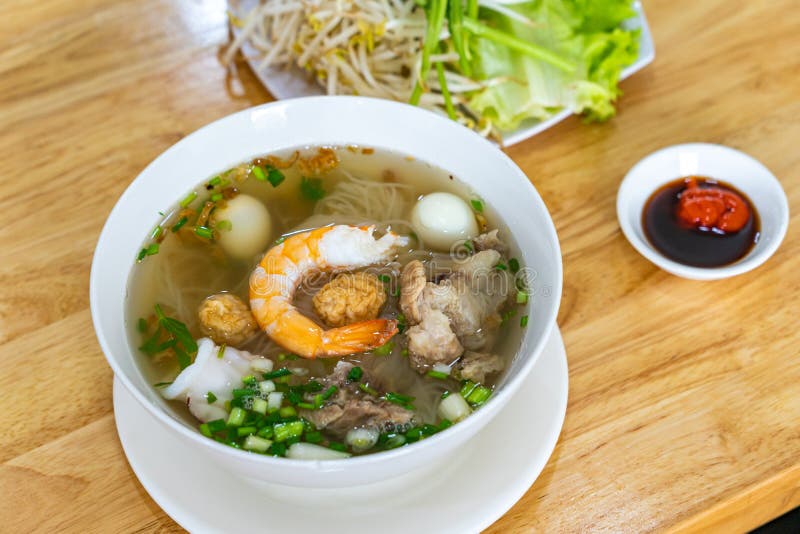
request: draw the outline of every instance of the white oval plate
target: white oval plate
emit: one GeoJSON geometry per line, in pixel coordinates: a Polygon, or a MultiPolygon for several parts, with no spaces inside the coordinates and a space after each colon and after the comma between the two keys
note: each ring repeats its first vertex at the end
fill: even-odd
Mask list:
{"type": "Polygon", "coordinates": [[[224,471],[199,451],[188,448],[149,414],[115,378],[114,385],[114,409],[118,433],[130,465],[147,492],[177,523],[191,532],[296,532],[401,533],[418,532],[455,533],[478,532],[500,518],[527,490],[543,469],[556,444],[565,416],[568,388],[568,374],[565,348],[558,328],[554,327],[539,359],[531,372],[501,413],[449,462],[381,483],[352,488],[308,490],[253,482],[224,471]]]}
{"type": "MultiPolygon", "coordinates": [[[[303,70],[295,66],[289,67],[268,67],[260,70],[256,68],[260,62],[258,50],[246,42],[242,48],[249,66],[264,87],[277,99],[287,99],[306,96],[315,96],[324,94],[323,89],[305,74],[303,70]]],[[[640,29],[639,52],[635,61],[621,72],[620,81],[626,79],[652,62],[655,57],[655,49],[651,33],[641,3],[637,1],[633,5],[637,15],[623,23],[626,29],[640,29]]],[[[525,120],[516,130],[501,132],[503,146],[510,146],[529,138],[555,125],[573,114],[570,110],[564,110],[544,121],[525,120]]],[[[242,12],[246,12],[255,4],[253,0],[240,1],[242,12]]],[[[235,27],[233,33],[238,33],[235,27]]]]}

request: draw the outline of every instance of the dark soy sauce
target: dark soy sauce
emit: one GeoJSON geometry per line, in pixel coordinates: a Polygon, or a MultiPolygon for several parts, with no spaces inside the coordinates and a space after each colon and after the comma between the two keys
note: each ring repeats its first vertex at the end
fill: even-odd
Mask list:
{"type": "MultiPolygon", "coordinates": [[[[759,238],[759,219],[752,203],[745,195],[728,184],[708,178],[698,177],[687,177],[670,182],[655,191],[648,200],[643,211],[642,222],[645,233],[651,244],[665,256],[674,261],[687,265],[699,267],[719,267],[733,263],[747,255],[759,238]],[[749,209],[746,222],[733,232],[723,224],[717,225],[687,219],[685,207],[690,189],[695,197],[706,195],[710,198],[708,211],[718,208],[724,197],[728,202],[725,210],[742,212],[749,209]]],[[[696,210],[705,206],[696,202],[693,206],[696,210]]]]}

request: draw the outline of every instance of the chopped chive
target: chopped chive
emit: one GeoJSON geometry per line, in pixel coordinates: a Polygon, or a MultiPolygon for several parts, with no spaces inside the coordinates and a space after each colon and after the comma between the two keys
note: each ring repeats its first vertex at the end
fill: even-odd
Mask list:
{"type": "Polygon", "coordinates": [[[177,232],[188,222],[188,218],[184,216],[179,219],[171,228],[172,233],[173,232],[177,232]]]}
{"type": "Polygon", "coordinates": [[[236,388],[232,390],[232,394],[234,399],[238,399],[246,397],[251,397],[256,395],[257,391],[252,389],[246,388],[236,388]]]}
{"type": "Polygon", "coordinates": [[[267,179],[272,186],[276,187],[282,183],[285,179],[284,174],[279,170],[273,167],[270,166],[266,167],[268,174],[267,179]]]}
{"type": "Polygon", "coordinates": [[[473,210],[479,213],[483,213],[483,205],[481,201],[477,199],[474,199],[470,201],[473,210]]]}
{"type": "Polygon", "coordinates": [[[351,381],[360,381],[363,375],[363,368],[356,366],[351,369],[347,375],[347,379],[351,381]]]}
{"type": "Polygon", "coordinates": [[[163,229],[161,225],[158,225],[152,230],[151,235],[151,239],[155,240],[159,238],[162,234],[163,233],[163,229]]]}
{"type": "Polygon", "coordinates": [[[213,404],[217,399],[217,397],[213,392],[209,391],[210,392],[207,392],[205,396],[207,401],[209,404],[213,404]]]}
{"type": "Polygon", "coordinates": [[[313,201],[321,200],[327,194],[322,185],[322,180],[318,178],[313,178],[301,177],[300,189],[302,194],[306,199],[313,201]]]}
{"type": "Polygon", "coordinates": [[[270,439],[274,437],[274,431],[272,426],[268,425],[260,429],[257,433],[258,437],[266,438],[270,439]]]}
{"type": "Polygon", "coordinates": [[[526,315],[524,316],[522,316],[520,320],[520,327],[526,327],[528,323],[528,316],[526,315]]]}
{"type": "Polygon", "coordinates": [[[405,357],[408,357],[409,354],[409,350],[406,348],[405,348],[401,350],[401,355],[405,357]]]}
{"type": "Polygon", "coordinates": [[[448,374],[443,372],[437,371],[432,370],[427,373],[427,376],[438,379],[444,380],[450,377],[448,374]]]}
{"type": "Polygon", "coordinates": [[[227,421],[227,425],[231,427],[237,427],[242,425],[246,416],[246,411],[239,407],[233,407],[230,413],[227,421]]]}
{"type": "Polygon", "coordinates": [[[146,248],[142,248],[139,252],[137,256],[137,262],[141,262],[145,258],[147,254],[147,250],[146,248]]]}
{"type": "Polygon", "coordinates": [[[168,386],[172,384],[173,382],[169,381],[171,382],[160,382],[153,385],[153,387],[159,388],[168,386]]]}
{"type": "Polygon", "coordinates": [[[244,384],[249,386],[253,386],[257,383],[257,379],[252,375],[248,375],[242,378],[243,385],[244,384]]]}
{"type": "Polygon", "coordinates": [[[410,397],[405,395],[400,394],[391,392],[388,392],[382,397],[387,401],[401,406],[407,409],[414,409],[410,403],[414,400],[414,397],[410,397]]]}
{"type": "Polygon", "coordinates": [[[213,437],[212,433],[207,423],[204,423],[198,426],[201,433],[205,436],[210,438],[213,437]]]}
{"type": "Polygon", "coordinates": [[[143,318],[139,318],[137,324],[137,329],[140,333],[144,334],[147,330],[148,324],[147,326],[147,321],[143,318]]]}
{"type": "Polygon", "coordinates": [[[192,190],[180,203],[181,208],[186,208],[198,197],[197,192],[193,191],[192,190]]]}
{"type": "Polygon", "coordinates": [[[495,269],[500,270],[508,270],[508,266],[502,262],[495,265],[495,269]]]}
{"type": "Polygon", "coordinates": [[[378,276],[379,280],[380,280],[385,283],[390,283],[391,281],[391,277],[385,274],[381,274],[378,276]]]}
{"type": "Polygon", "coordinates": [[[528,302],[528,294],[525,292],[521,291],[517,291],[516,299],[516,303],[519,304],[524,304],[528,302]]]}
{"type": "Polygon", "coordinates": [[[278,245],[284,242],[286,238],[286,236],[281,236],[281,237],[275,240],[274,245],[278,245]]]}
{"type": "Polygon", "coordinates": [[[384,445],[384,449],[393,449],[401,446],[406,443],[406,438],[401,434],[395,434],[389,436],[384,445]]]}
{"type": "Polygon", "coordinates": [[[231,231],[232,229],[232,224],[230,220],[219,220],[215,225],[215,229],[222,231],[231,231]]]}
{"type": "Polygon", "coordinates": [[[195,226],[195,232],[199,237],[210,240],[213,238],[213,230],[205,226],[195,226]]]}
{"type": "Polygon", "coordinates": [[[438,432],[439,428],[434,425],[430,424],[424,424],[421,428],[422,435],[423,434],[429,436],[434,434],[438,432]]]}
{"type": "Polygon", "coordinates": [[[157,254],[159,250],[159,244],[157,243],[151,243],[146,249],[146,254],[147,256],[151,256],[157,254]]]}
{"type": "Polygon", "coordinates": [[[226,347],[226,344],[223,343],[219,348],[217,353],[217,357],[218,359],[222,359],[224,356],[225,351],[226,347]]]}
{"type": "Polygon", "coordinates": [[[371,394],[369,395],[377,396],[379,392],[365,384],[361,383],[360,382],[359,387],[359,388],[366,393],[371,394]]]}
{"type": "Polygon", "coordinates": [[[446,419],[442,419],[442,420],[439,425],[439,430],[441,431],[453,425],[453,424],[450,420],[446,419]]]}
{"type": "Polygon", "coordinates": [[[393,351],[394,345],[393,341],[389,341],[381,346],[373,350],[373,354],[380,356],[387,356],[393,351]]]}
{"type": "Polygon", "coordinates": [[[460,395],[466,399],[471,392],[477,387],[477,384],[469,380],[467,380],[463,385],[461,390],[460,391],[460,395]]]}
{"type": "Polygon", "coordinates": [[[309,410],[314,410],[318,408],[313,404],[306,402],[300,402],[295,405],[299,408],[309,410]]]}
{"type": "Polygon", "coordinates": [[[252,166],[251,172],[256,179],[260,181],[266,181],[267,177],[262,168],[258,166],[254,166],[253,168],[252,166]]]}
{"type": "Polygon", "coordinates": [[[221,193],[215,193],[211,195],[210,200],[212,202],[217,202],[223,199],[223,194],[221,193]]]}
{"type": "Polygon", "coordinates": [[[519,271],[520,267],[519,261],[515,258],[510,258],[508,262],[509,267],[512,273],[516,273],[519,271]]]}
{"type": "Polygon", "coordinates": [[[286,368],[281,368],[279,369],[263,375],[264,380],[269,380],[291,375],[291,371],[286,368]]]}
{"type": "Polygon", "coordinates": [[[215,177],[210,180],[209,179],[208,185],[215,186],[220,185],[222,181],[221,177],[219,176],[215,176],[215,177]]]}
{"type": "Polygon", "coordinates": [[[267,452],[275,456],[281,456],[279,457],[285,456],[286,452],[286,445],[283,443],[273,443],[270,447],[267,452]]]}
{"type": "Polygon", "coordinates": [[[466,249],[470,252],[474,252],[474,248],[472,242],[468,240],[465,240],[463,244],[466,249]]]}
{"type": "Polygon", "coordinates": [[[443,400],[448,397],[451,393],[450,391],[446,391],[442,393],[441,398],[443,400]]]}
{"type": "Polygon", "coordinates": [[[261,453],[266,453],[272,444],[272,442],[266,439],[253,435],[249,435],[245,440],[242,446],[245,450],[261,453]]]}

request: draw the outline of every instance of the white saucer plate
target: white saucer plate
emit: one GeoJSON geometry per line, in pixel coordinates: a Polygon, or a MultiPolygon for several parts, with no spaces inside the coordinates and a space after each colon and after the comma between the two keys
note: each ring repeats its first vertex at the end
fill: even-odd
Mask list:
{"type": "Polygon", "coordinates": [[[259,531],[267,532],[390,533],[424,532],[453,533],[478,532],[500,518],[527,490],[542,471],[556,444],[565,416],[568,388],[568,374],[565,348],[558,328],[554,327],[545,348],[530,374],[503,411],[448,463],[419,470],[399,478],[356,488],[310,490],[260,483],[225,472],[200,451],[189,448],[148,413],[116,378],[113,392],[115,417],[120,440],[131,467],[148,493],[174,520],[189,531],[200,533],[259,531]]]}

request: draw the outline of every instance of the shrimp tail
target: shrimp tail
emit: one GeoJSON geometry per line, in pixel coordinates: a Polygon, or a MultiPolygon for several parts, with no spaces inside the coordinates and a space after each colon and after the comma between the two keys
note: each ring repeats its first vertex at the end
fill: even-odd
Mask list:
{"type": "Polygon", "coordinates": [[[337,357],[372,350],[385,344],[398,332],[397,321],[393,319],[374,319],[327,330],[325,333],[319,357],[337,357]]]}

